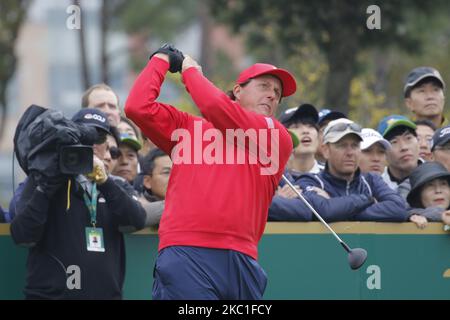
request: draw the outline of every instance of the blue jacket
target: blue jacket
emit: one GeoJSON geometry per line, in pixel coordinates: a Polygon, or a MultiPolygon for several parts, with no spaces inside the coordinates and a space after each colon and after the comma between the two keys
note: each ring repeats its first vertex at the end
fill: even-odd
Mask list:
{"type": "Polygon", "coordinates": [[[6,222],[11,222],[14,218],[16,214],[16,210],[17,204],[20,199],[22,193],[25,186],[25,184],[28,178],[27,178],[22,182],[20,183],[14,192],[13,197],[10,202],[9,207],[9,212],[6,216],[6,222]]]}
{"type": "MultiPolygon", "coordinates": [[[[309,210],[307,208],[300,199],[289,199],[281,196],[275,195],[272,200],[271,206],[269,208],[268,221],[312,221],[312,212],[309,210]]],[[[284,174],[289,181],[293,184],[295,184],[295,182],[301,175],[297,176],[286,169],[284,172],[284,174]]],[[[282,187],[287,183],[282,179],[279,184],[280,187],[282,187]]]]}
{"type": "MultiPolygon", "coordinates": [[[[300,199],[294,198],[287,198],[277,195],[275,195],[272,200],[271,206],[269,208],[268,217],[268,221],[312,221],[312,213],[300,199]]],[[[284,174],[289,181],[293,184],[295,184],[295,181],[302,175],[292,171],[285,169],[284,174]]],[[[283,187],[286,183],[282,178],[279,183],[279,187],[283,187]]]]}
{"type": "MultiPolygon", "coordinates": [[[[270,206],[268,216],[268,221],[310,221],[317,220],[312,212],[302,200],[297,198],[286,198],[281,196],[275,195],[270,206]]],[[[350,195],[345,198],[349,201],[342,201],[342,199],[331,199],[322,205],[326,207],[334,208],[337,212],[354,212],[355,210],[360,211],[364,209],[368,206],[373,203],[373,199],[364,196],[356,195],[350,195]]],[[[286,170],[285,175],[291,183],[299,185],[299,178],[306,174],[296,175],[292,174],[286,170]]],[[[285,183],[284,180],[282,180],[279,185],[284,187],[285,183]]],[[[327,221],[326,216],[321,216],[327,221]]],[[[314,176],[318,174],[308,174],[314,176]]],[[[332,222],[336,220],[328,220],[332,222]]]]}
{"type": "MultiPolygon", "coordinates": [[[[406,203],[398,194],[391,190],[386,188],[387,186],[378,175],[372,174],[367,174],[361,175],[358,170],[353,181],[349,184],[345,181],[334,177],[326,170],[318,174],[310,174],[304,175],[294,183],[303,188],[303,194],[323,218],[328,221],[358,220],[365,221],[406,221],[408,216],[406,212],[406,203]],[[318,196],[315,192],[308,190],[310,186],[315,186],[325,190],[332,198],[328,199],[318,196]]],[[[315,217],[309,208],[299,199],[287,199],[276,195],[269,210],[269,221],[308,221],[315,220],[315,217]]]]}
{"type": "Polygon", "coordinates": [[[304,196],[322,217],[328,221],[344,221],[348,220],[359,221],[401,222],[408,221],[406,201],[397,193],[390,188],[379,175],[372,173],[361,174],[359,170],[355,173],[354,179],[351,182],[332,176],[327,167],[317,175],[309,174],[302,175],[296,182],[302,189],[304,196]],[[310,190],[312,186],[320,188],[324,190],[330,195],[331,199],[327,199],[310,190]]]}

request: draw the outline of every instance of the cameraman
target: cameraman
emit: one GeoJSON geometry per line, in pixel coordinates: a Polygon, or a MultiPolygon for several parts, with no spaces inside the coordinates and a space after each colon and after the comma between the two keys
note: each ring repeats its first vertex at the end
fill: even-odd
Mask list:
{"type": "Polygon", "coordinates": [[[138,201],[120,186],[120,182],[108,177],[102,159],[110,152],[105,138],[111,134],[110,127],[105,115],[101,111],[94,109],[82,109],[73,118],[74,122],[95,127],[98,133],[98,138],[94,145],[94,173],[89,175],[65,176],[61,174],[57,179],[41,182],[38,186],[31,174],[26,181],[22,194],[17,204],[17,215],[11,225],[11,235],[16,244],[30,247],[28,256],[26,284],[24,292],[27,299],[121,299],[125,272],[125,245],[121,231],[125,228],[131,231],[141,229],[145,222],[145,213],[138,201]]]}

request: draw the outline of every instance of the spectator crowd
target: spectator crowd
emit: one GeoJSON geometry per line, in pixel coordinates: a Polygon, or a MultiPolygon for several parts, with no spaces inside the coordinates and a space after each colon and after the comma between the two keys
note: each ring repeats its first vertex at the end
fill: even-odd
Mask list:
{"type": "MultiPolygon", "coordinates": [[[[29,176],[17,188],[7,210],[0,207],[0,222],[11,223],[11,235],[15,243],[29,248],[25,294],[27,298],[84,298],[121,299],[125,271],[125,250],[123,234],[151,226],[157,227],[165,211],[166,194],[174,163],[170,154],[157,147],[160,141],[151,141],[132,120],[126,117],[120,106],[118,95],[107,84],[97,84],[88,89],[81,98],[80,110],[72,118],[73,122],[93,127],[99,135],[93,146],[95,175],[80,175],[42,183],[29,176]],[[81,285],[75,281],[69,285],[66,274],[69,261],[76,261],[80,269],[90,269],[88,278],[83,281],[83,291],[67,290],[81,285]]],[[[401,115],[390,115],[382,119],[376,128],[364,128],[344,114],[329,107],[319,110],[311,104],[302,104],[298,107],[285,110],[277,120],[291,133],[294,147],[284,170],[285,175],[327,222],[347,221],[411,222],[424,229],[428,222],[441,222],[450,226],[450,124],[444,114],[446,84],[438,71],[430,67],[417,67],[407,75],[404,86],[404,102],[412,117],[401,115]]],[[[280,181],[267,213],[267,221],[315,221],[315,216],[288,185],[280,181]]],[[[176,192],[170,196],[173,203],[177,201],[176,192]]]]}

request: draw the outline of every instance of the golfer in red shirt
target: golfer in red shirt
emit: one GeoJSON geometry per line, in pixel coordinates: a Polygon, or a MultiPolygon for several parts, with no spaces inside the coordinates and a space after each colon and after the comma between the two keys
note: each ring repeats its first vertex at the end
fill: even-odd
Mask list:
{"type": "Polygon", "coordinates": [[[292,149],[292,143],[289,133],[274,117],[282,97],[294,94],[296,90],[296,81],[289,72],[271,65],[258,63],[246,69],[240,74],[229,96],[216,87],[202,74],[200,65],[171,46],[171,50],[160,50],[152,56],[147,65],[135,81],[126,103],[125,112],[157,146],[171,156],[173,164],[167,192],[164,212],[159,227],[159,252],[154,271],[153,299],[261,299],[268,281],[265,272],[257,262],[257,246],[265,228],[269,207],[292,149]],[[171,72],[181,72],[186,89],[201,112],[203,118],[183,112],[170,105],[156,101],[166,74],[170,67],[171,72]]]}

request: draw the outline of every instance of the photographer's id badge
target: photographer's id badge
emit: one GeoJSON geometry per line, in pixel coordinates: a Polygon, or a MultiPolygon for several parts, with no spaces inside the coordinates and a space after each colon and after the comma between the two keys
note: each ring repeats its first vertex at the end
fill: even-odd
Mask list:
{"type": "Polygon", "coordinates": [[[87,249],[88,251],[101,252],[105,252],[104,242],[103,237],[103,233],[102,228],[100,228],[86,227],[85,232],[86,230],[86,239],[87,249]]]}

